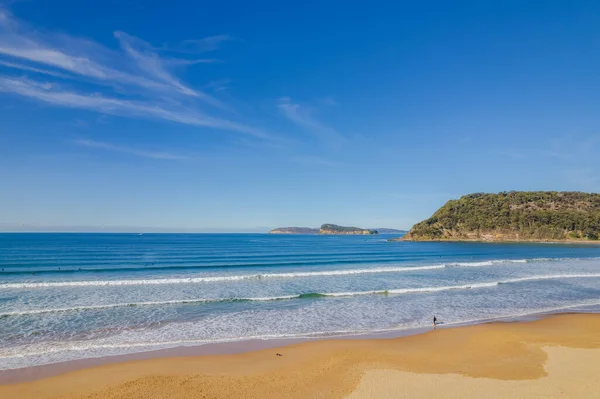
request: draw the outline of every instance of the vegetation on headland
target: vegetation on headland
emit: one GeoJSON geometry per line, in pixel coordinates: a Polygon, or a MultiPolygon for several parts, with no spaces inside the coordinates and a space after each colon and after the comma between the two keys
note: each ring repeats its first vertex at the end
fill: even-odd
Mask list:
{"type": "Polygon", "coordinates": [[[319,234],[331,234],[354,235],[368,235],[377,234],[379,233],[375,230],[364,229],[356,227],[351,227],[341,226],[333,224],[323,224],[320,229],[319,234]]]}
{"type": "MultiPolygon", "coordinates": [[[[332,224],[323,224],[321,227],[316,229],[304,227],[287,227],[277,228],[269,231],[269,234],[310,234],[333,235],[367,235],[378,234],[377,230],[359,228],[357,227],[349,227],[332,224]]],[[[391,228],[386,230],[392,230],[391,228]]]]}
{"type": "Polygon", "coordinates": [[[483,241],[598,241],[600,234],[600,194],[576,192],[516,192],[512,191],[495,194],[476,193],[464,196],[456,200],[450,200],[428,219],[416,224],[402,239],[406,240],[425,241],[437,240],[456,241],[470,240],[483,241]]]}
{"type": "Polygon", "coordinates": [[[319,233],[319,229],[315,228],[301,227],[283,227],[279,228],[273,229],[269,231],[269,234],[317,234],[319,233]]]}
{"type": "Polygon", "coordinates": [[[376,228],[372,230],[376,230],[379,234],[404,234],[408,232],[405,230],[394,229],[388,228],[376,228]]]}

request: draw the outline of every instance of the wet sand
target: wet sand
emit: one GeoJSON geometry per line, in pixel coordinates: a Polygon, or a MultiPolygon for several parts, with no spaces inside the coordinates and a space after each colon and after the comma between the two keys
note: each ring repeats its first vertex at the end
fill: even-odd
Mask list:
{"type": "Polygon", "coordinates": [[[174,357],[130,361],[82,369],[34,381],[0,386],[0,398],[162,398],[166,397],[187,398],[300,398],[439,397],[571,397],[597,397],[600,385],[594,376],[600,375],[600,314],[568,314],[552,316],[532,322],[495,323],[440,329],[422,334],[389,339],[327,340],[300,343],[288,346],[234,354],[174,357]]]}

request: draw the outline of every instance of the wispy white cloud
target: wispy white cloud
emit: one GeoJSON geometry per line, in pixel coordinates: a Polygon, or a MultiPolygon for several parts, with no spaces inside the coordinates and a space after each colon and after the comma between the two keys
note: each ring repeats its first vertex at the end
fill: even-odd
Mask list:
{"type": "Polygon", "coordinates": [[[59,72],[33,67],[27,65],[15,63],[8,62],[6,61],[0,60],[0,65],[8,68],[15,69],[32,72],[62,78],[67,78],[65,79],[71,78],[67,75],[59,72]]]}
{"type": "MultiPolygon", "coordinates": [[[[206,94],[190,88],[183,84],[167,70],[170,61],[160,57],[147,42],[121,32],[115,32],[115,37],[120,42],[123,52],[116,52],[89,40],[34,30],[11,16],[7,11],[3,11],[4,18],[7,22],[0,25],[0,54],[13,58],[45,65],[75,75],[91,79],[101,84],[112,85],[126,85],[148,90],[179,93],[183,95],[197,97],[217,106],[219,102],[206,94]]],[[[195,60],[172,60],[172,64],[195,63],[195,60]]]]}
{"type": "Polygon", "coordinates": [[[277,107],[285,117],[295,124],[301,127],[321,140],[325,141],[332,145],[336,146],[346,141],[345,137],[336,130],[324,124],[315,118],[312,114],[312,110],[297,103],[293,103],[289,97],[282,97],[277,100],[277,107]]]}
{"type": "Polygon", "coordinates": [[[183,65],[208,64],[221,63],[222,61],[218,59],[208,58],[204,58],[206,59],[195,59],[191,60],[183,59],[170,59],[168,64],[176,66],[179,65],[183,65]]]}
{"type": "Polygon", "coordinates": [[[23,33],[11,29],[0,31],[0,54],[15,59],[19,59],[52,67],[73,74],[101,81],[108,81],[112,83],[123,83],[143,86],[149,88],[154,86],[152,82],[132,74],[119,71],[93,61],[83,55],[75,54],[83,52],[83,48],[87,48],[90,53],[94,50],[100,50],[93,43],[73,38],[61,37],[62,41],[71,45],[70,54],[63,51],[37,37],[38,35],[35,31],[31,33],[23,33]]]}
{"type": "Polygon", "coordinates": [[[11,18],[9,12],[0,5],[0,27],[7,28],[11,27],[13,23],[11,18]]]}
{"type": "Polygon", "coordinates": [[[72,142],[76,145],[91,148],[114,152],[124,153],[141,157],[154,159],[167,160],[185,160],[189,159],[188,157],[176,154],[150,151],[124,146],[116,145],[109,143],[85,139],[79,139],[72,142]]]}
{"type": "MultiPolygon", "coordinates": [[[[18,20],[0,6],[0,65],[14,70],[27,71],[45,75],[51,81],[42,81],[39,76],[26,77],[0,73],[0,91],[63,107],[85,109],[101,113],[125,117],[161,119],[188,125],[213,128],[248,134],[261,139],[271,139],[271,136],[261,130],[230,119],[213,115],[217,111],[230,110],[228,106],[216,98],[184,83],[172,71],[182,66],[217,61],[210,59],[165,58],[149,43],[122,32],[115,32],[114,36],[120,44],[121,51],[110,49],[90,40],[35,29],[18,20]],[[79,90],[66,86],[64,79],[73,79],[79,90]],[[211,111],[203,110],[202,103],[212,106],[211,111]],[[79,85],[83,82],[102,86],[96,90],[90,84],[79,85]],[[51,78],[62,78],[60,82],[51,78]]],[[[189,42],[182,47],[198,51],[213,51],[230,37],[222,35],[189,42]]]]}
{"type": "Polygon", "coordinates": [[[231,84],[231,80],[229,79],[223,79],[219,80],[216,80],[208,82],[204,87],[206,89],[212,90],[214,92],[227,91],[230,84],[231,84]]]}
{"type": "MultiPolygon", "coordinates": [[[[177,90],[186,95],[201,97],[208,102],[214,105],[219,105],[218,101],[205,94],[192,89],[183,84],[169,72],[166,68],[167,61],[163,60],[153,49],[149,44],[142,40],[122,32],[117,31],[113,34],[119,41],[122,49],[134,62],[136,67],[144,74],[156,81],[161,82],[177,90]]],[[[191,62],[186,60],[185,62],[191,62]]]]}
{"type": "Polygon", "coordinates": [[[59,85],[51,83],[42,83],[22,78],[10,78],[0,77],[0,92],[9,92],[55,105],[73,108],[86,109],[114,115],[123,116],[161,119],[188,125],[214,128],[235,131],[249,134],[259,138],[268,139],[268,135],[262,131],[239,123],[206,115],[195,110],[178,107],[171,109],[162,104],[120,99],[111,97],[106,97],[100,94],[84,94],[62,89],[59,85]]]}

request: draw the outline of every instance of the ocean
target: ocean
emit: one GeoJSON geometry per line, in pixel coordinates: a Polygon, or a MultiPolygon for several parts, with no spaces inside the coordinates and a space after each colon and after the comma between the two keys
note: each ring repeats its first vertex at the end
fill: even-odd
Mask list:
{"type": "Polygon", "coordinates": [[[401,332],[430,326],[434,315],[447,326],[561,311],[597,311],[600,307],[600,246],[565,244],[501,244],[388,242],[389,236],[342,236],[231,234],[6,234],[0,236],[0,369],[12,369],[84,358],[125,354],[158,349],[251,339],[329,337],[382,332],[401,332]]]}

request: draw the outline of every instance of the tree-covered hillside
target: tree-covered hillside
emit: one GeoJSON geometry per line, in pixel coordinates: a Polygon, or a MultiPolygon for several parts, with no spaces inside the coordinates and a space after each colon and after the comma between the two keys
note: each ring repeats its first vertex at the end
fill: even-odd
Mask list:
{"type": "Polygon", "coordinates": [[[320,229],[320,234],[331,234],[354,235],[365,235],[378,234],[378,232],[374,230],[362,229],[363,228],[353,227],[341,226],[333,224],[323,224],[320,229]]]}
{"type": "Polygon", "coordinates": [[[597,240],[600,235],[600,194],[593,194],[578,192],[504,192],[496,194],[486,194],[480,193],[467,195],[455,200],[450,200],[428,219],[415,225],[404,238],[408,240],[486,240],[491,241],[514,240],[597,240]]]}

